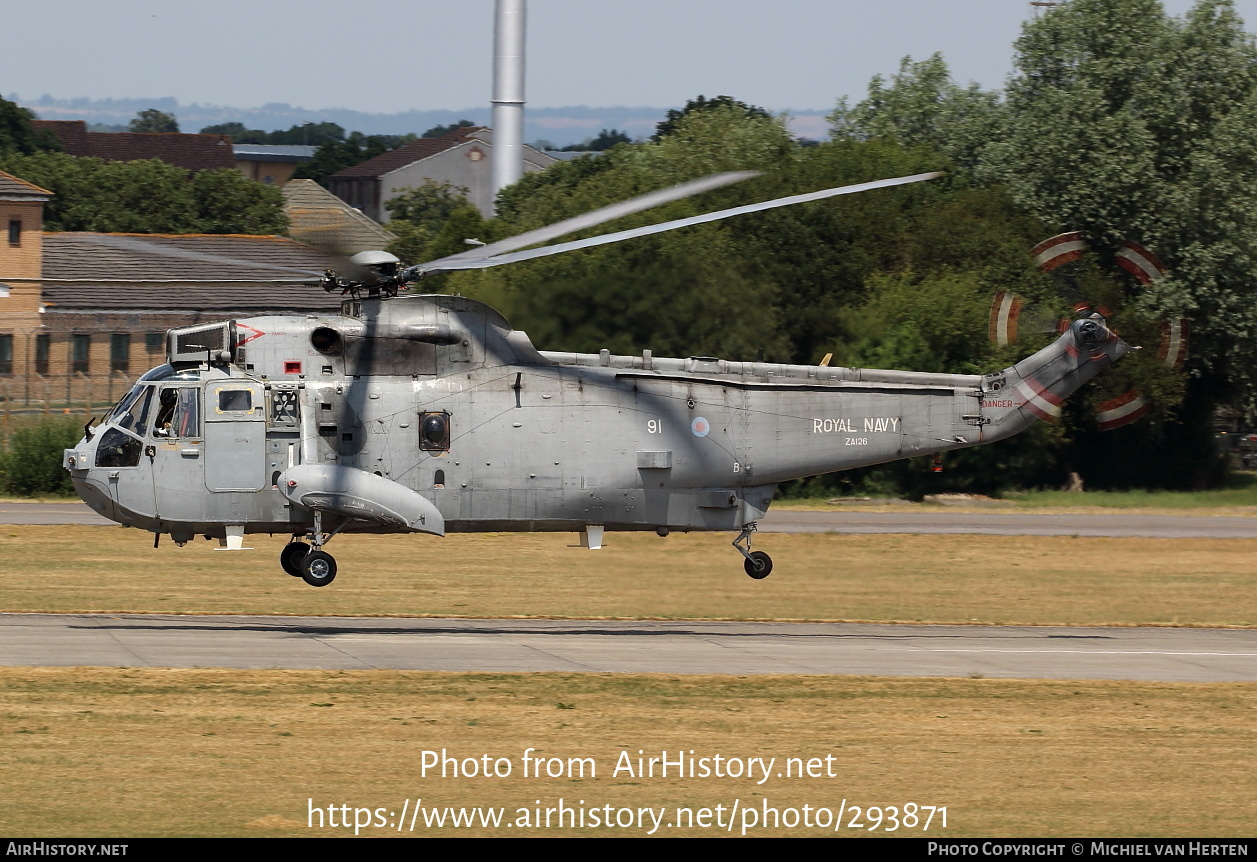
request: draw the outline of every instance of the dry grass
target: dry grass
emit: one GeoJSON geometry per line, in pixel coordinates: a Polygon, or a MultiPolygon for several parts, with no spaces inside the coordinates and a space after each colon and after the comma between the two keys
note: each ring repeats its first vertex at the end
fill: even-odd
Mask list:
{"type": "MultiPolygon", "coordinates": [[[[990,680],[892,680],[846,677],[695,677],[556,674],[509,675],[372,672],[62,669],[0,668],[0,834],[39,836],[287,835],[352,833],[352,829],[308,830],[308,804],[376,808],[399,813],[405,798],[434,806],[503,806],[512,822],[519,808],[570,806],[726,806],[803,807],[945,805],[949,828],[933,825],[930,836],[1251,836],[1256,829],[1257,686],[990,680]],[[694,751],[696,756],[777,757],[776,772],[786,757],[833,757],[834,778],[651,778],[612,774],[620,751],[694,751]],[[506,779],[422,777],[423,750],[445,750],[459,757],[508,757],[513,773],[506,779]],[[595,759],[596,778],[523,778],[520,758],[529,746],[548,757],[595,759]]],[[[586,834],[640,834],[646,830],[603,828],[586,834]]],[[[804,835],[802,827],[749,834],[804,835]]],[[[493,829],[446,829],[445,834],[485,834],[493,829]]],[[[552,828],[523,834],[561,834],[575,830],[552,828]]],[[[368,834],[397,835],[393,829],[367,829],[368,834]]]]}
{"type": "Polygon", "coordinates": [[[251,537],[257,552],[225,552],[202,540],[180,550],[168,542],[152,551],[148,534],[116,527],[0,527],[0,610],[349,615],[411,615],[924,621],[947,623],[1257,625],[1257,540],[1230,540],[806,534],[759,536],[756,547],[771,551],[777,567],[766,581],[748,579],[726,534],[671,535],[615,534],[600,552],[578,549],[569,534],[338,537],[331,547],[341,565],[338,580],[317,590],[283,574],[276,561],[284,538],[251,537]]]}

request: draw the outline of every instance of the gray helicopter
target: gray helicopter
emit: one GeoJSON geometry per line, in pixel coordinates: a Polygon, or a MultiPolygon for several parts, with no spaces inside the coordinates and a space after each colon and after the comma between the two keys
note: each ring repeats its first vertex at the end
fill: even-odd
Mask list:
{"type": "Polygon", "coordinates": [[[930,179],[930,173],[820,191],[561,244],[523,250],[567,233],[750,176],[739,173],[718,175],[656,192],[503,241],[409,268],[384,251],[355,255],[356,278],[322,273],[323,287],[342,294],[341,314],[257,317],[173,330],[167,335],[167,363],[148,372],[63,459],[81,498],[105,517],[186,543],[198,534],[239,550],[250,533],[290,534],[280,559],[282,569],[316,587],[332,583],[338,568],[325,546],[340,532],[574,531],[588,548],[600,548],[605,531],[730,531],[750,577],[765,578],[773,568],[769,554],[752,549],[752,535],[783,481],[998,441],[1060,414],[1062,400],[1129,350],[1096,313],[1072,322],[1054,343],[996,374],[966,375],[733,361],[706,356],[672,358],[540,351],[493,308],[462,296],[408,292],[426,273],[495,266],[776,207],[930,179]]]}

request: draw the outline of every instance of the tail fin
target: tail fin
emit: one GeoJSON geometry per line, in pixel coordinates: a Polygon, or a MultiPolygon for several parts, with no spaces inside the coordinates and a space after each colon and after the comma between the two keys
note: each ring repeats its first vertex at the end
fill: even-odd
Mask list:
{"type": "Polygon", "coordinates": [[[1108,328],[1100,315],[1094,314],[1075,321],[1057,340],[1043,349],[999,373],[983,377],[982,406],[983,427],[982,442],[990,442],[1014,435],[1039,420],[1055,421],[1059,416],[1064,399],[1101,371],[1107,368],[1128,352],[1130,347],[1108,328]]]}

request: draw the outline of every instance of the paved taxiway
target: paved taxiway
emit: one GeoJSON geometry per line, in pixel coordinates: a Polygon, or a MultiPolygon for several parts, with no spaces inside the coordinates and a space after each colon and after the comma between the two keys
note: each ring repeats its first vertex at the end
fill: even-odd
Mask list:
{"type": "MultiPolygon", "coordinates": [[[[933,511],[921,512],[807,511],[772,510],[758,525],[761,532],[805,533],[824,532],[862,534],[893,533],[935,534],[1052,535],[1182,538],[1257,538],[1257,517],[1227,516],[1189,516],[1095,511],[1086,513],[1055,513],[990,511],[972,512],[933,511]]],[[[77,503],[28,503],[0,502],[0,524],[29,525],[109,525],[113,524],[85,505],[77,503]]]]}
{"type": "Polygon", "coordinates": [[[1257,629],[1094,628],[896,625],[873,624],[553,620],[489,620],[300,617],[0,614],[0,665],[368,669],[513,672],[550,671],[690,674],[861,674],[887,676],[972,676],[1016,678],[1107,679],[1204,682],[1257,681],[1257,629]]]}
{"type": "MultiPolygon", "coordinates": [[[[1180,681],[1257,681],[1257,630],[873,625],[867,624],[248,617],[205,616],[0,614],[0,665],[370,669],[375,668],[462,671],[543,671],[759,674],[764,673],[863,674],[890,676],[953,676],[1180,681]]],[[[763,532],[899,533],[1118,536],[1177,538],[1257,538],[1257,518],[1090,513],[779,511],[759,523],[763,532]]],[[[110,524],[84,505],[55,503],[0,503],[0,524],[110,524]]]]}

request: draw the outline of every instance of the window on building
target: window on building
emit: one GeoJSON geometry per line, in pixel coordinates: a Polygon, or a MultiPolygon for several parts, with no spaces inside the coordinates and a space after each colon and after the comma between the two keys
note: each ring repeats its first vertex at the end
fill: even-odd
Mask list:
{"type": "Polygon", "coordinates": [[[120,334],[116,333],[111,335],[110,344],[110,371],[125,373],[129,371],[131,339],[130,334],[120,334]]]}
{"type": "Polygon", "coordinates": [[[148,354],[162,352],[164,348],[165,333],[161,332],[148,332],[145,336],[145,347],[148,354]]]}
{"type": "Polygon", "coordinates": [[[82,373],[86,374],[90,372],[90,352],[91,336],[86,334],[73,334],[71,338],[71,372],[76,373],[82,373]]]}
{"type": "Polygon", "coordinates": [[[21,245],[21,233],[22,223],[20,219],[10,219],[8,226],[8,242],[10,246],[17,247],[21,245]]]}
{"type": "Polygon", "coordinates": [[[10,334],[0,334],[0,375],[11,375],[13,372],[13,336],[10,334]]]}
{"type": "Polygon", "coordinates": [[[35,372],[40,375],[49,375],[49,370],[50,350],[51,334],[38,334],[35,338],[35,372]]]}

